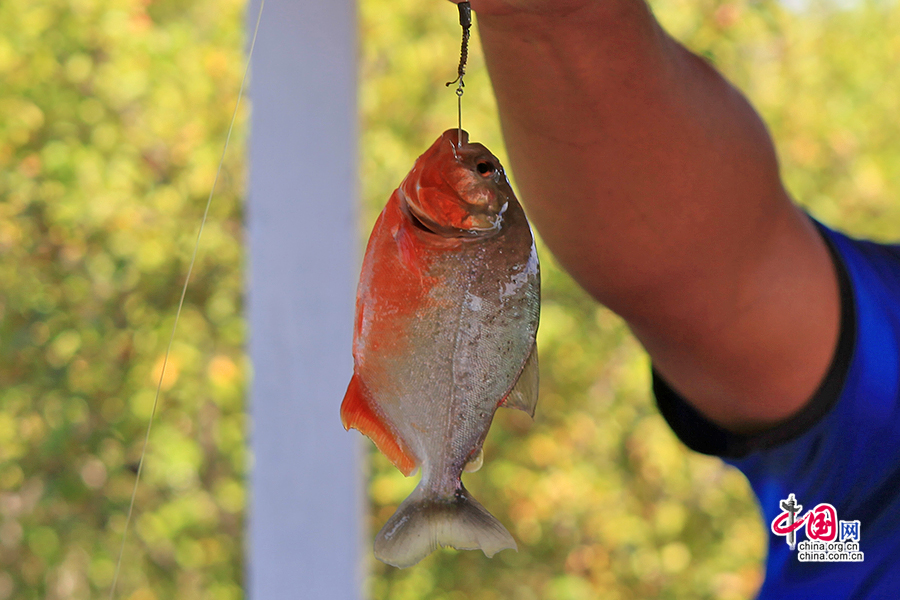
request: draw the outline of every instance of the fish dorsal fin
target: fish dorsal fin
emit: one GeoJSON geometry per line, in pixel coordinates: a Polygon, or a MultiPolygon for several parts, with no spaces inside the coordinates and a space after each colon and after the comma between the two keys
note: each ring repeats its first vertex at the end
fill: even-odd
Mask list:
{"type": "Polygon", "coordinates": [[[522,410],[533,418],[538,398],[539,380],[538,351],[535,344],[515,385],[509,394],[501,401],[500,406],[522,410]]]}
{"type": "Polygon", "coordinates": [[[416,469],[416,461],[373,409],[365,389],[355,373],[351,380],[341,406],[341,420],[345,429],[354,428],[371,439],[379,450],[406,476],[410,476],[416,469]]]}

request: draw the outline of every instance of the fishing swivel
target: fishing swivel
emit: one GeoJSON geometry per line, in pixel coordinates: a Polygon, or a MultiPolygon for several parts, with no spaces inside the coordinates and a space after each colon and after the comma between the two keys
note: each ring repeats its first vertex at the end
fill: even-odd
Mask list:
{"type": "Polygon", "coordinates": [[[465,71],[468,55],[468,45],[470,34],[470,30],[472,22],[471,17],[471,7],[469,2],[461,2],[457,4],[459,15],[459,22],[462,29],[462,37],[460,59],[457,71],[457,78],[452,81],[446,83],[446,86],[457,84],[456,94],[458,98],[458,146],[461,146],[462,127],[461,124],[461,100],[464,93],[464,79],[465,71]]]}
{"type": "MultiPolygon", "coordinates": [[[[468,55],[468,45],[470,34],[471,22],[471,7],[469,2],[461,2],[457,4],[459,12],[459,23],[463,30],[459,66],[458,64],[457,78],[452,81],[446,83],[447,87],[455,83],[459,83],[458,89],[464,87],[463,81],[468,55]]],[[[461,95],[461,91],[457,91],[457,95],[461,95]]]]}

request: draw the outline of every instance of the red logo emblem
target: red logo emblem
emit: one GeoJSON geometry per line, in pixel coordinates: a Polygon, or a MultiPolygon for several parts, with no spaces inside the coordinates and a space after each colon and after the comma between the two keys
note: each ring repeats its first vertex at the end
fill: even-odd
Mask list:
{"type": "Polygon", "coordinates": [[[803,517],[806,519],[806,534],[812,540],[818,540],[828,542],[833,541],[837,539],[837,517],[835,507],[828,503],[820,503],[803,517]]]}

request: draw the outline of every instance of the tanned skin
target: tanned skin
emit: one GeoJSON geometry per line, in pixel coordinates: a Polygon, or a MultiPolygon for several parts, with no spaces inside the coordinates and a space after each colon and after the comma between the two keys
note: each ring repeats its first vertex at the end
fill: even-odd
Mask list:
{"type": "Polygon", "coordinates": [[[839,333],[840,307],[837,279],[827,248],[808,218],[792,202],[781,181],[776,154],[765,125],[746,99],[704,60],[689,52],[661,29],[644,0],[471,0],[501,117],[503,133],[524,206],[544,241],[571,275],[598,300],[624,318],[666,380],[705,416],[733,432],[757,432],[790,418],[808,402],[828,369],[839,333]]]}

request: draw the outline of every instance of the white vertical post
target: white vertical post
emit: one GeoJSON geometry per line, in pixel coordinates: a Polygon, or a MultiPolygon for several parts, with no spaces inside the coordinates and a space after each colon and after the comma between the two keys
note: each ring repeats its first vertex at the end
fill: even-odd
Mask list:
{"type": "MultiPolygon", "coordinates": [[[[252,65],[249,94],[252,103],[249,199],[247,209],[250,253],[248,307],[253,378],[250,403],[252,464],[247,554],[247,589],[250,600],[356,600],[360,599],[361,501],[358,436],[348,434],[342,429],[338,410],[353,366],[350,354],[353,295],[357,265],[355,211],[357,194],[356,11],[355,0],[266,0],[252,65]]],[[[249,31],[254,27],[260,0],[252,0],[248,12],[249,31]]]]}

